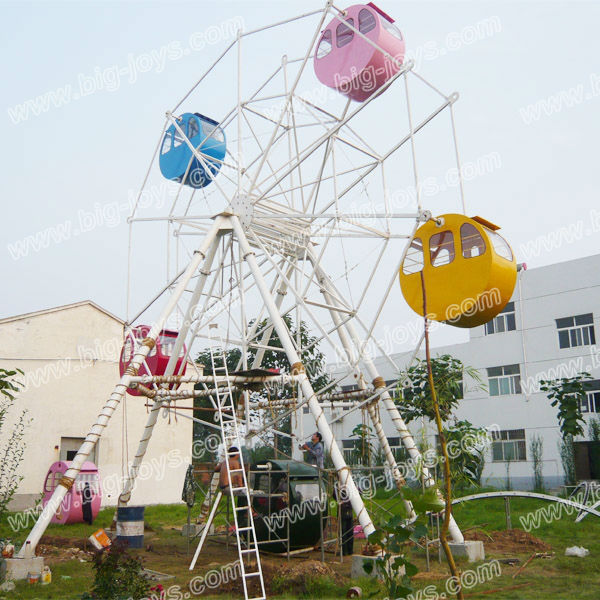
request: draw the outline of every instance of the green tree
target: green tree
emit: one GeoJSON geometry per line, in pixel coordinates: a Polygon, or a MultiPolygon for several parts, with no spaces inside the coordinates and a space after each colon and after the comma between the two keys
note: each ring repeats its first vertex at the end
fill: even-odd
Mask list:
{"type": "Polygon", "coordinates": [[[590,374],[586,372],[582,372],[572,377],[549,380],[540,380],[540,390],[547,392],[547,396],[551,401],[551,406],[558,407],[558,412],[557,416],[559,423],[561,434],[564,440],[569,435],[574,437],[578,435],[584,435],[583,425],[584,421],[581,409],[581,403],[586,397],[586,392],[589,388],[589,381],[592,379],[590,374]]]}
{"type": "MultiPolygon", "coordinates": [[[[434,385],[437,393],[442,421],[447,421],[463,396],[463,392],[465,375],[474,381],[476,389],[482,387],[481,379],[477,370],[471,367],[465,366],[460,360],[447,354],[431,359],[434,385]]],[[[397,396],[396,403],[401,414],[407,424],[421,417],[425,417],[435,422],[435,415],[428,377],[427,364],[426,360],[417,360],[416,364],[410,367],[406,373],[405,386],[397,396]]]]}
{"type": "Polygon", "coordinates": [[[375,452],[374,435],[372,429],[369,425],[359,424],[353,428],[351,435],[354,439],[354,448],[352,454],[352,464],[366,466],[371,466],[373,457],[375,452]]]}
{"type": "Polygon", "coordinates": [[[460,420],[444,429],[447,443],[449,448],[451,473],[453,484],[457,489],[463,489],[472,486],[480,486],[482,474],[485,463],[485,450],[490,439],[489,432],[484,428],[475,427],[468,420],[460,420]]]}
{"type": "MultiPolygon", "coordinates": [[[[466,366],[459,360],[447,354],[431,359],[432,375],[439,406],[443,429],[449,449],[451,478],[454,485],[460,488],[481,484],[481,476],[485,462],[485,448],[489,437],[485,428],[477,428],[468,421],[459,421],[454,418],[453,413],[463,396],[466,378],[472,381],[475,389],[483,389],[483,385],[477,369],[466,366]],[[447,424],[453,419],[453,424],[447,424]]],[[[429,380],[426,360],[419,360],[406,372],[405,385],[395,401],[404,420],[408,423],[424,417],[435,423],[435,413],[429,380]]]]}
{"type": "MultiPolygon", "coordinates": [[[[19,468],[23,459],[25,448],[23,440],[26,427],[29,423],[26,409],[17,413],[11,424],[12,429],[10,435],[4,437],[6,441],[0,448],[0,519],[6,511],[7,507],[14,495],[20,482],[23,478],[19,473],[19,468]]],[[[16,378],[24,373],[20,369],[12,370],[0,369],[0,433],[7,424],[7,418],[14,407],[17,393],[21,390],[23,384],[16,378]]]]}
{"type": "Polygon", "coordinates": [[[585,422],[581,410],[581,403],[586,397],[586,392],[589,387],[589,382],[592,378],[588,372],[582,372],[572,377],[540,381],[540,389],[546,392],[552,406],[558,409],[557,415],[562,439],[559,445],[559,451],[567,485],[574,485],[576,481],[574,450],[574,438],[579,435],[584,435],[583,426],[585,422]]]}

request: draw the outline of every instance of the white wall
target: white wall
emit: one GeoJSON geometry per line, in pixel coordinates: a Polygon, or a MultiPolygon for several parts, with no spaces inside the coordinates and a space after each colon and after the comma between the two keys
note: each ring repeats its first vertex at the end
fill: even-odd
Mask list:
{"type": "MultiPolygon", "coordinates": [[[[483,326],[470,330],[470,341],[465,343],[433,348],[431,353],[435,356],[447,353],[461,360],[466,365],[477,368],[487,387],[486,368],[519,363],[523,388],[534,379],[572,376],[579,370],[590,372],[594,379],[600,379],[600,351],[595,347],[586,346],[560,350],[555,319],[593,312],[596,336],[600,336],[600,255],[557,264],[518,273],[521,284],[516,289],[512,299],[515,303],[517,329],[514,331],[485,335],[483,326]]],[[[534,435],[542,436],[544,443],[543,472],[547,485],[555,487],[562,483],[563,473],[558,447],[560,436],[555,409],[543,392],[536,391],[507,396],[490,397],[487,389],[478,391],[468,389],[456,412],[458,419],[466,419],[480,427],[496,426],[500,429],[525,429],[527,440],[527,461],[512,462],[509,467],[512,486],[530,488],[532,484],[533,470],[529,444],[534,435]]],[[[487,458],[483,477],[488,483],[503,486],[506,478],[506,462],[492,462],[491,452],[487,458]]],[[[340,445],[342,439],[349,439],[352,429],[360,419],[360,411],[351,415],[336,434],[340,445]]],[[[399,375],[385,358],[379,356],[375,361],[383,378],[390,381],[399,375]]],[[[386,435],[396,437],[396,433],[383,407],[380,407],[386,435]]],[[[406,366],[410,353],[392,355],[393,360],[402,368],[406,366]]],[[[303,415],[305,432],[313,425],[311,415],[303,415]]],[[[339,376],[344,370],[332,364],[333,374],[339,376]]],[[[347,386],[355,382],[349,376],[343,383],[347,386]]],[[[587,422],[593,417],[600,418],[600,414],[584,416],[587,422]]],[[[415,435],[419,427],[411,424],[410,429],[415,435]]]]}
{"type": "MultiPolygon", "coordinates": [[[[24,478],[19,487],[13,507],[29,506],[40,494],[47,470],[51,463],[59,459],[61,437],[85,437],[119,379],[118,360],[122,337],[122,323],[89,304],[81,304],[50,312],[42,312],[27,318],[0,322],[0,345],[6,357],[0,360],[0,367],[7,369],[22,368],[28,387],[19,395],[17,405],[27,409],[31,422],[27,429],[25,441],[26,447],[22,470],[24,478]]],[[[131,504],[179,503],[186,469],[190,461],[192,436],[192,420],[180,419],[170,422],[160,416],[144,461],[139,482],[132,496],[131,504]]],[[[129,461],[133,460],[147,417],[144,398],[129,396],[115,412],[99,442],[97,456],[104,491],[103,505],[115,505],[120,490],[123,457],[122,446],[126,435],[129,461]]],[[[181,406],[191,406],[191,401],[177,402],[181,406]]]]}

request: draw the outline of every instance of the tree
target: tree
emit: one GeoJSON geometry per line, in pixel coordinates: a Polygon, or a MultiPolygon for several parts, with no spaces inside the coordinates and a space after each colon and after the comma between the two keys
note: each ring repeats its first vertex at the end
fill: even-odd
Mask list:
{"type": "Polygon", "coordinates": [[[540,390],[547,392],[547,396],[551,401],[551,406],[558,407],[557,417],[559,424],[562,439],[559,445],[559,451],[567,485],[572,485],[576,483],[574,451],[574,438],[578,435],[584,435],[583,425],[584,421],[581,409],[581,403],[586,397],[586,392],[589,387],[589,382],[592,378],[588,372],[582,372],[572,377],[540,381],[540,390]]]}
{"type": "MultiPolygon", "coordinates": [[[[7,507],[14,495],[20,482],[23,478],[19,474],[19,467],[23,459],[25,448],[23,441],[25,429],[28,424],[27,411],[22,410],[11,423],[12,431],[6,438],[4,445],[0,447],[0,518],[6,512],[7,507]]],[[[0,369],[0,434],[6,424],[6,420],[15,403],[17,393],[21,390],[22,384],[15,378],[19,375],[24,375],[20,369],[12,370],[0,369]]]]}
{"type": "MultiPolygon", "coordinates": [[[[447,421],[463,396],[464,380],[466,375],[476,382],[476,387],[481,387],[481,380],[477,370],[471,367],[466,366],[459,360],[450,355],[447,354],[431,359],[434,385],[437,393],[441,416],[443,421],[447,421]]],[[[436,420],[432,397],[428,379],[427,364],[426,360],[418,360],[416,364],[410,367],[406,374],[406,384],[396,401],[399,410],[406,424],[421,417],[425,417],[432,421],[436,420]]]]}
{"type": "Polygon", "coordinates": [[[450,453],[450,468],[453,485],[460,490],[474,485],[480,487],[482,474],[485,463],[485,449],[490,438],[488,431],[484,428],[478,428],[474,426],[467,420],[460,420],[445,428],[445,433],[450,453]]]}
{"type": "MultiPolygon", "coordinates": [[[[476,485],[480,485],[485,459],[484,450],[489,436],[485,428],[477,428],[467,421],[459,421],[455,419],[451,425],[446,424],[453,418],[453,412],[463,397],[465,375],[475,382],[475,389],[483,387],[478,371],[471,367],[465,366],[460,360],[447,354],[430,359],[434,385],[438,400],[441,420],[444,425],[443,431],[450,451],[450,467],[452,483],[460,488],[476,485]]],[[[429,380],[426,360],[420,360],[406,372],[408,383],[395,400],[403,419],[408,423],[423,417],[435,422],[435,413],[429,380]]]]}
{"type": "Polygon", "coordinates": [[[543,455],[543,437],[535,435],[531,438],[530,445],[530,452],[533,460],[534,482],[534,491],[543,493],[545,490],[542,470],[543,462],[542,463],[543,455]]]}
{"type": "Polygon", "coordinates": [[[583,426],[584,422],[583,416],[581,410],[581,403],[586,397],[586,392],[589,388],[589,381],[592,379],[590,374],[586,372],[582,372],[572,377],[549,380],[540,380],[540,390],[547,392],[547,396],[551,401],[551,406],[558,407],[558,412],[557,416],[559,423],[561,434],[564,440],[568,435],[575,436],[584,434],[583,426]]]}
{"type": "Polygon", "coordinates": [[[351,464],[366,466],[371,466],[372,458],[375,452],[374,437],[372,429],[369,425],[359,424],[352,430],[351,436],[354,437],[354,448],[352,454],[353,459],[351,464]]]}
{"type": "MultiPolygon", "coordinates": [[[[308,326],[304,321],[300,321],[300,328],[296,327],[289,315],[283,315],[283,319],[294,340],[300,339],[300,357],[313,388],[317,392],[329,384],[331,378],[325,372],[326,360],[317,343],[317,338],[309,334],[308,326]]],[[[282,351],[270,350],[265,350],[260,364],[261,368],[270,369],[276,369],[282,372],[291,372],[291,366],[286,354],[282,351]]],[[[265,399],[286,399],[293,398],[296,393],[296,387],[286,383],[272,394],[268,395],[264,389],[254,392],[255,397],[265,399]]],[[[225,352],[227,368],[230,373],[243,367],[242,352],[238,347],[225,352]]],[[[286,435],[274,434],[275,446],[283,456],[291,456],[291,438],[286,435]]],[[[209,375],[213,374],[211,357],[209,348],[199,353],[196,361],[205,364],[205,373],[209,375]]],[[[291,434],[291,415],[276,423],[276,428],[284,433],[291,434]]],[[[272,348],[284,348],[274,327],[266,345],[272,348]]],[[[259,351],[255,348],[249,348],[246,358],[248,366],[251,367],[259,351]]],[[[206,427],[201,424],[196,424],[194,431],[194,438],[207,434],[206,427]]],[[[259,340],[262,332],[266,331],[270,324],[266,319],[259,323],[257,331],[259,340]]],[[[196,399],[195,406],[206,407],[212,406],[208,398],[196,399]]],[[[273,409],[273,421],[283,412],[288,409],[273,409]]],[[[237,403],[242,395],[233,399],[237,403]]],[[[267,450],[262,452],[268,454],[267,450]]]]}

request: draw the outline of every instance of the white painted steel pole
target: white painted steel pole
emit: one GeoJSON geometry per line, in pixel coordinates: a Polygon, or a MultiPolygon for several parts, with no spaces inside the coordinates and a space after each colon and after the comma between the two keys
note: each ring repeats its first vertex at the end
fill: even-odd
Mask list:
{"type": "MultiPolygon", "coordinates": [[[[389,441],[384,431],[376,404],[379,398],[374,398],[371,402],[367,403],[366,407],[381,447],[384,452],[387,464],[390,468],[396,486],[399,491],[404,486],[406,482],[399,469],[397,463],[390,446],[389,441]]],[[[360,389],[365,389],[365,383],[356,359],[353,347],[346,330],[347,324],[340,317],[338,312],[333,308],[329,312],[334,323],[337,327],[339,337],[346,354],[346,358],[349,365],[356,364],[354,368],[355,374],[358,378],[358,384],[360,389]]],[[[333,307],[338,304],[335,298],[324,286],[320,286],[321,291],[326,303],[333,307]]],[[[407,511],[408,516],[412,519],[417,518],[411,504],[405,500],[404,505],[407,511]]],[[[317,272],[317,279],[319,279],[319,273],[317,272]]]]}
{"type": "MultiPolygon", "coordinates": [[[[187,308],[182,326],[176,339],[173,350],[165,370],[164,376],[172,375],[174,370],[192,321],[193,313],[196,308],[210,272],[211,266],[218,247],[219,239],[218,235],[214,235],[210,246],[207,252],[202,269],[199,274],[196,286],[187,308]]],[[[129,468],[128,475],[124,483],[123,488],[118,500],[118,506],[124,506],[129,502],[139,469],[147,450],[148,445],[158,418],[162,404],[169,399],[165,397],[157,396],[149,413],[148,418],[132,463],[129,468]]]]}
{"type": "MultiPolygon", "coordinates": [[[[411,434],[388,391],[384,389],[385,384],[373,362],[368,356],[364,356],[361,360],[373,381],[374,388],[382,388],[380,398],[389,414],[402,442],[413,461],[421,467],[426,487],[435,486],[435,481],[423,463],[424,462],[411,434]]],[[[334,295],[339,297],[339,293],[331,280],[324,272],[321,266],[316,262],[311,242],[307,250],[309,259],[315,268],[318,282],[322,287],[334,295]]],[[[454,518],[451,516],[449,531],[454,542],[464,543],[464,538],[454,518]]],[[[351,320],[346,325],[347,330],[353,341],[356,348],[361,349],[362,343],[351,320]]]]}
{"type": "Polygon", "coordinates": [[[274,300],[258,266],[255,255],[250,246],[239,220],[236,216],[231,216],[231,222],[245,259],[253,275],[266,307],[293,370],[295,369],[300,379],[300,384],[316,423],[317,428],[322,435],[324,444],[329,451],[341,485],[347,490],[350,501],[366,536],[370,535],[375,529],[348,467],[338,446],[318,399],[306,374],[287,327],[276,306],[274,300]]]}
{"type": "Polygon", "coordinates": [[[189,281],[204,259],[208,248],[217,234],[223,222],[223,217],[218,217],[200,248],[195,254],[158,319],[152,326],[148,335],[137,350],[129,366],[101,411],[96,421],[90,430],[73,461],[71,466],[63,476],[20,550],[17,557],[24,558],[33,556],[36,547],[56,511],[61,504],[67,492],[71,489],[82,466],[97,442],[124,395],[129,384],[131,376],[135,374],[155,343],[157,337],[169,315],[175,307],[179,299],[184,292],[189,281]]]}

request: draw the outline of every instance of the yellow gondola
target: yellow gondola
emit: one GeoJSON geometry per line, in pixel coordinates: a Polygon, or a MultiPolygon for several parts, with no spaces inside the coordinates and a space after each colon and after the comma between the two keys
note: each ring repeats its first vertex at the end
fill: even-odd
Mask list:
{"type": "Polygon", "coordinates": [[[418,229],[405,257],[399,275],[402,293],[408,304],[414,311],[423,316],[422,271],[425,287],[427,310],[430,319],[465,328],[475,327],[484,324],[500,313],[511,298],[516,283],[517,265],[512,250],[507,242],[497,232],[499,227],[480,217],[471,218],[458,214],[446,214],[429,220],[418,229]]]}

